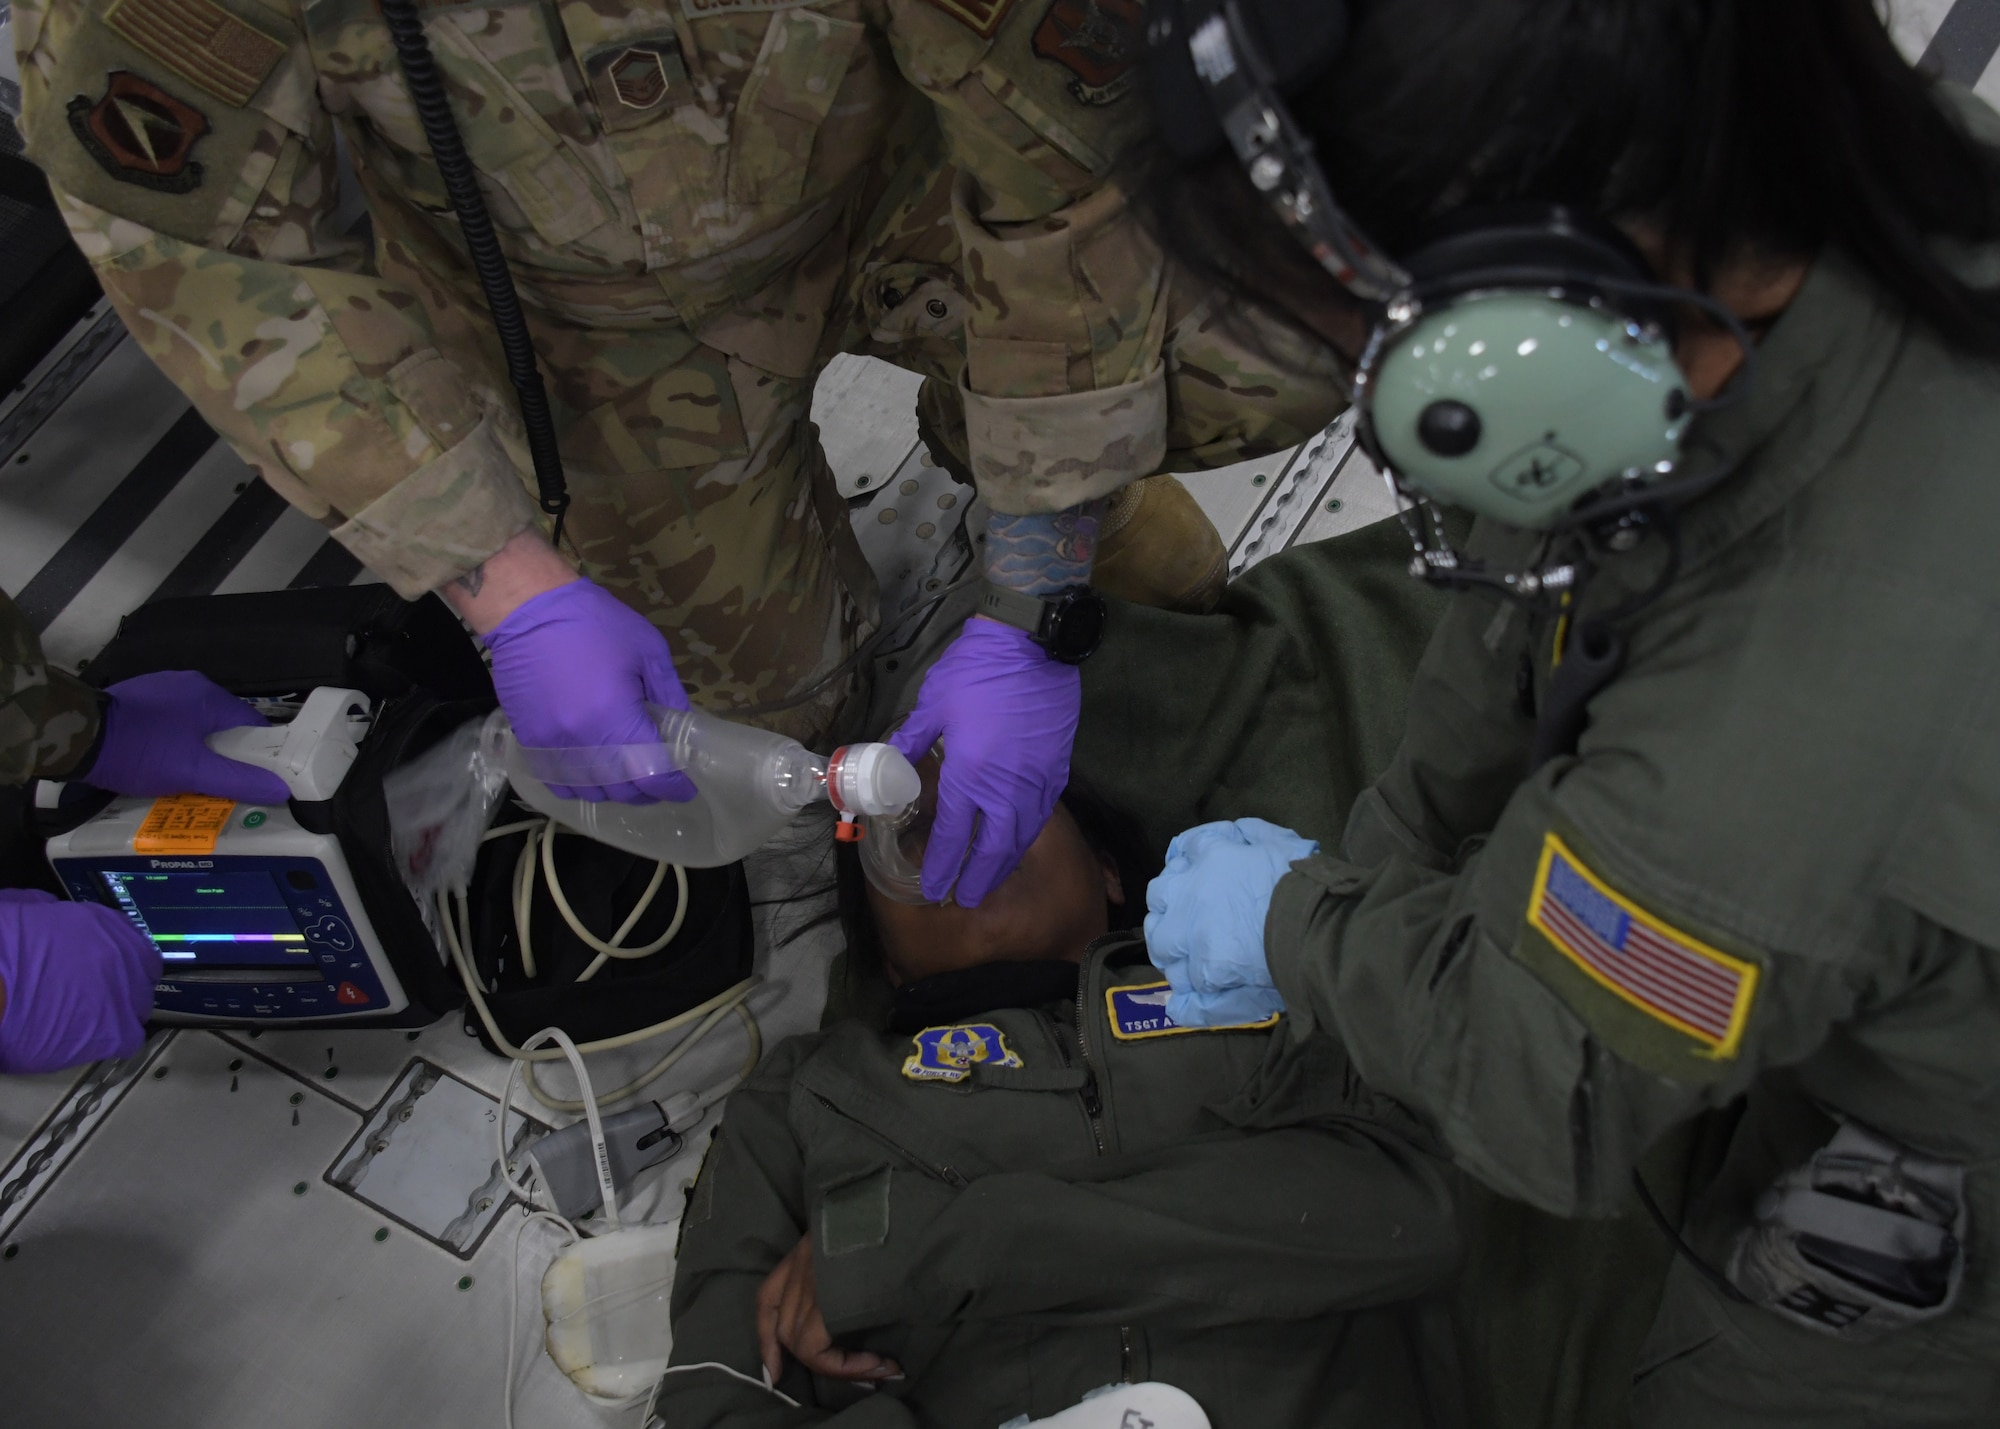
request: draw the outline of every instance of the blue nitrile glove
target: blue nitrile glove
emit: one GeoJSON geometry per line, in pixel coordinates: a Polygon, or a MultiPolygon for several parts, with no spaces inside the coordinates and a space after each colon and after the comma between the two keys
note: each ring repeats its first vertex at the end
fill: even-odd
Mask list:
{"type": "MultiPolygon", "coordinates": [[[[664,638],[648,620],[585,577],[525,600],[483,638],[491,654],[495,690],[520,745],[529,748],[582,748],[660,744],[660,733],[644,704],[682,711],[690,707],[664,638]]],[[[635,804],[692,799],[697,791],[685,774],[676,772],[608,786],[549,786],[558,797],[635,804]]]]}
{"type": "Polygon", "coordinates": [[[162,961],[155,945],[121,913],[98,904],[64,902],[38,890],[0,889],[0,1068],[6,1075],[47,1072],[103,1058],[129,1056],[140,1047],[162,961]]]}
{"type": "Polygon", "coordinates": [[[924,860],[921,889],[926,900],[942,901],[949,892],[962,907],[975,907],[1010,874],[1046,824],[1068,780],[1070,757],[1082,704],[1079,669],[1054,660],[1023,631],[976,615],[926,674],[914,711],[889,740],[914,764],[943,736],[945,757],[940,768],[937,809],[924,860]]]}
{"type": "Polygon", "coordinates": [[[1259,1021],[1284,1009],[1265,960],[1264,928],[1272,893],[1293,862],[1319,852],[1317,843],[1263,819],[1249,818],[1200,825],[1177,836],[1169,845],[1164,871],[1148,885],[1144,931],[1151,960],[1172,986],[1166,1012],[1175,1022],[1188,1026],[1219,1026],[1259,1021]]]}
{"type": "Polygon", "coordinates": [[[255,804],[284,805],[290,793],[278,774],[224,756],[207,747],[206,736],[219,731],[269,723],[243,702],[196,671],[165,671],[139,676],[110,685],[99,752],[89,768],[75,778],[101,789],[132,796],[200,793],[255,804]]]}

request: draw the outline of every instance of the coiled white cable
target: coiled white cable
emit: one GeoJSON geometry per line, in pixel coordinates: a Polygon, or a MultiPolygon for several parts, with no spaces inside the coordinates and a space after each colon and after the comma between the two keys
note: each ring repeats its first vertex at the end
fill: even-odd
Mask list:
{"type": "MultiPolygon", "coordinates": [[[[598,954],[577,980],[590,979],[610,958],[635,959],[654,955],[666,947],[682,928],[689,898],[685,868],[660,861],[644,893],[609,940],[601,939],[584,926],[566,897],[555,870],[552,850],[556,827],[551,820],[537,819],[503,825],[487,832],[485,841],[520,833],[528,835],[516,864],[512,903],[524,974],[536,975],[529,929],[535,873],[542,873],[558,913],[577,936],[598,954]],[[648,945],[630,949],[621,945],[653,902],[670,868],[676,878],[677,908],[666,930],[648,945]]],[[[732,1011],[742,1020],[750,1046],[745,1067],[720,1087],[703,1094],[702,1106],[711,1105],[747,1078],[761,1054],[761,1031],[745,1003],[761,979],[751,976],[698,1005],[661,1022],[620,1035],[576,1045],[578,1053],[607,1052],[642,1043],[697,1022],[693,1030],[640,1076],[596,1099],[597,1106],[613,1106],[632,1097],[666,1073],[732,1011]]],[[[589,1098],[571,1099],[555,1096],[542,1086],[531,1064],[567,1057],[561,1048],[524,1049],[503,1035],[492,1015],[468,952],[472,942],[470,906],[463,889],[448,898],[440,892],[437,899],[438,919],[450,958],[493,1045],[518,1063],[529,1063],[526,1079],[531,1095],[546,1108],[570,1115],[590,1111],[589,1098]]]]}

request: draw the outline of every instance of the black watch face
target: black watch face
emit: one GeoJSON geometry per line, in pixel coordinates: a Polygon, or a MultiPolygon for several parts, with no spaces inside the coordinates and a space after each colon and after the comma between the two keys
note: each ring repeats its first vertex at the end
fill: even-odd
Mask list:
{"type": "Polygon", "coordinates": [[[1106,603],[1101,596],[1089,591],[1073,591],[1065,594],[1052,612],[1047,624],[1046,648],[1051,658],[1064,663],[1079,664],[1093,654],[1100,641],[1106,617],[1106,603]]]}

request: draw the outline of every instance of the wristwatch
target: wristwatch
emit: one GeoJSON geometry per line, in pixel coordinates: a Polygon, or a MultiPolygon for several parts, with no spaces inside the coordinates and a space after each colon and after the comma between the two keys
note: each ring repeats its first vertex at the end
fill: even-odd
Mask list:
{"type": "Polygon", "coordinates": [[[1098,649],[1106,616],[1105,599],[1084,584],[1069,586],[1045,597],[1032,596],[987,582],[982,589],[975,613],[1024,631],[1056,661],[1079,666],[1098,649]]]}

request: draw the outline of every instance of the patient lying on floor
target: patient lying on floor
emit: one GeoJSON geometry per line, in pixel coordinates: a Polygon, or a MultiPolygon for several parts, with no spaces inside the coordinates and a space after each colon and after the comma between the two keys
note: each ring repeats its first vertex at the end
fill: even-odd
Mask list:
{"type": "Polygon", "coordinates": [[[1199,1031],[1174,1026],[1136,926],[1148,872],[1113,819],[1073,789],[1011,878],[977,910],[903,904],[865,880],[851,846],[842,846],[842,901],[851,958],[878,967],[894,998],[874,1024],[858,1018],[782,1044],[734,1097],[689,1199],[673,1302],[675,1354],[654,1409],[673,1428],[821,1423],[983,1429],[1057,1414],[1108,1382],[1153,1380],[1185,1390],[1218,1428],[1429,1423],[1453,1418],[1451,1383],[1423,1359],[1425,1298],[1447,1278],[1456,1254],[1450,1175],[1405,1113],[1362,1086],[1330,1038],[1295,1048],[1281,1022],[1199,1031]]]}

